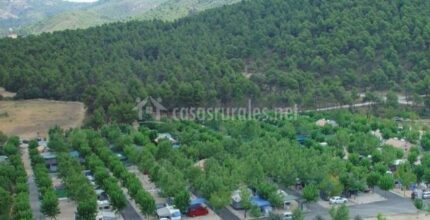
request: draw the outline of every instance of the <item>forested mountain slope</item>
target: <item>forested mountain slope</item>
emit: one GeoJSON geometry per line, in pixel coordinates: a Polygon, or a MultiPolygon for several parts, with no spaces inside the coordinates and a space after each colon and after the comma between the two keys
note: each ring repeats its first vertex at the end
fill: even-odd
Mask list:
{"type": "Polygon", "coordinates": [[[79,4],[65,1],[61,0],[0,0],[0,36],[4,36],[11,32],[11,33],[15,32],[18,27],[25,25],[68,10],[72,10],[81,9],[89,5],[87,4],[79,4]]]}
{"type": "Polygon", "coordinates": [[[283,105],[296,104],[310,106],[320,103],[333,102],[347,103],[353,100],[357,90],[384,90],[393,89],[424,94],[430,91],[430,16],[430,2],[425,0],[391,1],[365,0],[361,1],[345,0],[335,1],[255,0],[211,10],[170,23],[160,21],[119,23],[83,30],[61,32],[12,40],[4,39],[0,41],[0,84],[10,90],[18,92],[18,97],[25,98],[39,97],[70,100],[84,100],[90,111],[98,108],[101,112],[108,112],[120,103],[133,103],[136,97],[152,96],[162,98],[166,107],[212,105],[218,103],[226,105],[237,105],[252,97],[258,104],[283,105]]]}
{"type": "MultiPolygon", "coordinates": [[[[150,19],[172,20],[202,11],[210,8],[219,7],[223,5],[239,2],[241,0],[99,0],[93,3],[68,3],[63,0],[48,4],[51,0],[37,0],[42,2],[44,7],[35,7],[35,3],[30,6],[25,15],[27,19],[7,19],[11,21],[15,20],[20,21],[17,31],[21,35],[35,34],[39,34],[43,32],[50,32],[68,29],[86,28],[107,23],[111,23],[117,21],[125,21],[135,19],[150,19]]],[[[2,7],[0,2],[0,13],[2,7]]]]}

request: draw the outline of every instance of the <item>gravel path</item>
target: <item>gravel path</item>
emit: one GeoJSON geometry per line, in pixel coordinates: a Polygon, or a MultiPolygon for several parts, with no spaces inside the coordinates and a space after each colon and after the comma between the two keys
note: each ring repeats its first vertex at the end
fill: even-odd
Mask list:
{"type": "Polygon", "coordinates": [[[30,161],[28,145],[26,144],[22,144],[20,148],[21,150],[21,158],[23,162],[23,164],[27,174],[27,180],[29,188],[29,196],[30,204],[32,211],[33,217],[38,220],[44,220],[45,218],[43,214],[41,213],[40,208],[41,205],[39,199],[39,193],[38,188],[35,182],[34,176],[30,161]]]}

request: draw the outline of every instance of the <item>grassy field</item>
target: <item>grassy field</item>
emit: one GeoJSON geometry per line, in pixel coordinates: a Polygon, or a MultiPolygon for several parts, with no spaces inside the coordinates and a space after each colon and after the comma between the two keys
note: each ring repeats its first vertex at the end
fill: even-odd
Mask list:
{"type": "Polygon", "coordinates": [[[75,102],[66,102],[46,100],[36,99],[38,100],[3,101],[0,101],[0,112],[3,112],[0,116],[0,131],[1,131],[8,135],[17,135],[25,138],[46,137],[49,129],[50,128],[56,125],[65,128],[80,127],[85,116],[85,109],[83,103],[75,102]]]}

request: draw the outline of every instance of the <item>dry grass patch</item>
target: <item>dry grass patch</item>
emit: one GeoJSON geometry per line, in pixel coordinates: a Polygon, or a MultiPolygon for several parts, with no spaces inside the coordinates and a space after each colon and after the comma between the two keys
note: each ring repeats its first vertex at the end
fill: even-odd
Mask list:
{"type": "Polygon", "coordinates": [[[1,131],[8,135],[17,135],[25,138],[46,137],[49,129],[57,125],[65,129],[77,127],[81,126],[85,115],[85,109],[83,103],[77,102],[68,102],[37,99],[35,100],[3,101],[0,101],[0,112],[2,116],[0,116],[0,131],[1,131]]]}
{"type": "Polygon", "coordinates": [[[16,93],[9,92],[4,89],[5,88],[0,87],[0,97],[7,98],[11,98],[15,97],[16,93]]]}

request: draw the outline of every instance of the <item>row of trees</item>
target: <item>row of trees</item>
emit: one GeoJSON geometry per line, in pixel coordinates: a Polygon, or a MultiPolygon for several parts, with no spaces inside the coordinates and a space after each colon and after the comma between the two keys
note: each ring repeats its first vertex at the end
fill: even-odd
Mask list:
{"type": "MultiPolygon", "coordinates": [[[[152,181],[160,188],[163,195],[167,197],[173,197],[175,206],[179,208],[184,213],[188,207],[190,198],[189,193],[187,189],[187,184],[184,179],[183,174],[170,164],[164,164],[167,166],[163,166],[159,164],[152,155],[147,149],[138,150],[135,146],[127,145],[124,149],[125,154],[129,157],[134,164],[136,164],[141,173],[148,174],[152,181]]],[[[169,148],[172,147],[165,143],[169,148]]]]}
{"type": "MultiPolygon", "coordinates": [[[[124,165],[116,155],[107,147],[109,145],[96,132],[87,130],[87,144],[94,154],[98,155],[98,156],[104,164],[104,166],[108,167],[115,177],[119,179],[124,187],[127,188],[129,194],[136,202],[138,204],[141,211],[144,215],[150,215],[154,213],[155,209],[155,202],[151,195],[143,188],[140,181],[135,174],[130,173],[124,165]]],[[[97,163],[100,167],[103,164],[93,161],[93,163],[97,163]]]]}
{"type": "Polygon", "coordinates": [[[37,149],[38,143],[34,140],[29,143],[29,152],[35,178],[35,181],[38,187],[40,195],[41,205],[41,211],[44,215],[54,219],[60,212],[58,198],[52,183],[51,177],[49,176],[49,172],[46,167],[44,159],[40,156],[37,149]]]}
{"type": "Polygon", "coordinates": [[[64,133],[61,128],[55,127],[49,130],[49,141],[48,145],[49,149],[55,152],[57,156],[56,158],[58,166],[58,173],[64,184],[65,190],[68,197],[77,203],[77,216],[84,219],[95,219],[98,209],[97,204],[97,198],[94,189],[85,176],[83,172],[83,168],[80,162],[79,158],[74,158],[69,155],[70,149],[70,143],[67,142],[64,133]]]}
{"type": "MultiPolygon", "coordinates": [[[[114,150],[124,152],[131,162],[137,165],[138,169],[143,173],[148,173],[152,181],[160,188],[163,195],[167,197],[174,197],[174,205],[184,212],[188,208],[190,195],[187,189],[187,184],[183,176],[175,167],[170,164],[159,164],[151,153],[147,153],[147,150],[155,150],[156,145],[150,140],[156,137],[156,131],[142,130],[140,133],[135,131],[126,125],[109,125],[101,128],[100,134],[110,143],[114,150]],[[140,147],[144,145],[146,146],[142,149],[140,147]],[[130,134],[126,136],[124,133],[130,134]]],[[[158,157],[160,157],[166,153],[171,148],[170,144],[166,142],[162,142],[159,146],[159,150],[157,152],[158,157]]]]}
{"type": "Polygon", "coordinates": [[[84,175],[82,167],[80,163],[77,159],[71,157],[66,153],[59,153],[57,156],[58,170],[59,176],[63,181],[67,197],[73,200],[77,203],[77,216],[84,219],[94,219],[96,216],[98,208],[97,205],[97,200],[95,192],[92,186],[84,175]]]}
{"type": "MultiPolygon", "coordinates": [[[[165,196],[178,198],[176,202],[178,207],[185,208],[189,199],[187,191],[190,190],[208,199],[213,208],[221,208],[230,203],[231,192],[242,186],[248,186],[276,206],[282,202],[276,192],[278,185],[290,186],[298,183],[305,185],[304,196],[311,202],[320,195],[333,196],[343,194],[352,194],[364,189],[378,186],[384,190],[389,190],[394,186],[394,179],[399,179],[405,188],[411,183],[425,180],[424,165],[415,165],[419,148],[412,148],[407,155],[400,149],[384,144],[371,133],[379,129],[385,137],[405,137],[409,128],[399,129],[393,121],[342,111],[331,113],[312,113],[306,116],[301,116],[293,121],[282,119],[275,120],[270,118],[250,120],[203,121],[198,123],[193,121],[173,121],[167,120],[160,123],[140,127],[138,131],[127,125],[106,125],[98,131],[88,130],[73,131],[69,142],[79,144],[81,152],[91,152],[97,154],[114,175],[127,186],[131,180],[124,182],[124,178],[130,176],[124,166],[107,146],[111,145],[114,150],[123,151],[132,162],[136,164],[141,172],[149,174],[150,178],[162,191],[165,196]],[[171,143],[167,141],[153,142],[159,132],[169,132],[180,142],[179,148],[173,148],[171,143]],[[387,173],[395,159],[407,158],[408,162],[400,166],[394,174],[387,173]],[[315,126],[315,121],[324,117],[336,120],[337,126],[328,125],[324,126],[315,126]],[[297,134],[307,137],[303,145],[296,141],[297,134]],[[322,146],[320,142],[326,142],[328,146],[322,146]]],[[[130,179],[137,179],[132,174],[130,179]]],[[[414,140],[418,143],[420,138],[414,140]]]]}
{"type": "Polygon", "coordinates": [[[92,154],[85,158],[87,165],[94,174],[96,183],[108,194],[110,200],[112,205],[115,210],[119,211],[126,207],[127,203],[127,200],[120,187],[116,178],[112,177],[109,172],[104,165],[104,164],[96,155],[92,154]]]}
{"type": "Polygon", "coordinates": [[[86,133],[83,131],[73,131],[68,134],[67,140],[72,148],[80,152],[82,156],[85,161],[86,167],[89,168],[94,175],[95,181],[108,195],[111,203],[114,209],[118,211],[122,210],[127,204],[127,200],[120,187],[117,179],[111,176],[108,169],[105,166],[102,160],[96,155],[92,153],[91,149],[88,144],[87,139],[86,133]]]}
{"type": "MultiPolygon", "coordinates": [[[[385,190],[392,188],[394,183],[394,178],[386,173],[394,160],[404,156],[402,150],[397,150],[391,146],[382,146],[379,140],[371,134],[373,122],[375,129],[382,129],[390,123],[378,118],[373,118],[369,121],[366,116],[342,112],[328,116],[337,120],[339,126],[335,127],[331,126],[317,127],[314,123],[321,115],[300,118],[295,121],[241,121],[233,120],[217,123],[214,129],[218,130],[216,134],[204,127],[188,122],[183,122],[168,126],[162,125],[157,129],[168,129],[177,136],[181,144],[181,148],[177,151],[171,151],[164,157],[173,163],[186,164],[184,158],[191,158],[195,161],[206,158],[204,170],[202,174],[189,167],[184,167],[182,173],[189,173],[188,169],[195,173],[193,178],[204,177],[200,180],[189,179],[195,188],[199,189],[210,198],[214,191],[221,189],[226,194],[238,187],[238,184],[243,183],[254,188],[261,194],[261,186],[267,185],[266,181],[267,177],[282,185],[295,185],[297,177],[304,185],[314,185],[317,190],[325,193],[329,196],[355,192],[378,185],[385,190]],[[300,147],[296,140],[296,134],[303,134],[308,137],[305,143],[306,148],[300,147]],[[320,142],[329,142],[328,147],[321,147],[320,142]],[[344,160],[345,150],[348,151],[348,160],[344,160]],[[372,172],[376,178],[369,177],[372,172]],[[217,189],[215,183],[221,183],[217,189]],[[252,158],[259,158],[258,161],[252,158]]],[[[404,183],[414,181],[412,169],[407,169],[402,173],[396,173],[404,183]]],[[[213,122],[203,122],[210,126],[213,122]]],[[[318,192],[312,194],[318,197],[318,192]]]]}
{"type": "Polygon", "coordinates": [[[29,194],[27,183],[27,176],[21,160],[19,149],[19,138],[15,137],[10,137],[4,144],[0,147],[2,152],[8,157],[8,161],[0,163],[0,217],[7,219],[18,219],[29,220],[33,218],[29,201],[29,194]]]}

